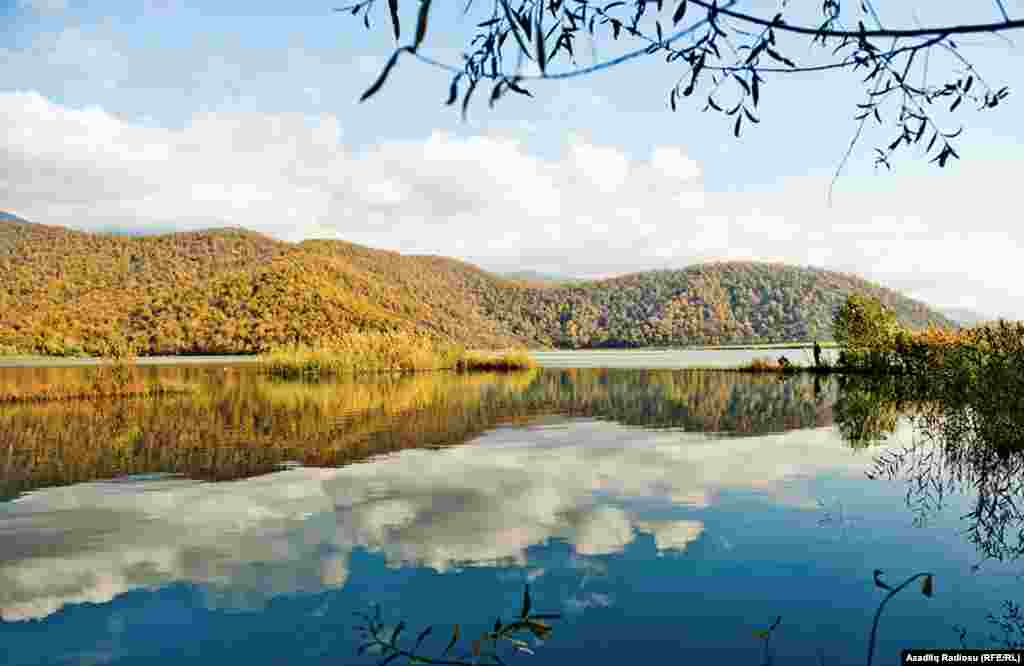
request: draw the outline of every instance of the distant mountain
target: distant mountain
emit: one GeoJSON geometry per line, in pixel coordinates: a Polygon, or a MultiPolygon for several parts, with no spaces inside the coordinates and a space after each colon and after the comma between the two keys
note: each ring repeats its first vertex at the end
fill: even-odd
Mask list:
{"type": "Polygon", "coordinates": [[[148,236],[96,234],[8,219],[0,220],[0,350],[58,354],[100,350],[104,339],[132,339],[143,353],[253,353],[283,344],[340,344],[350,332],[388,330],[465,343],[469,347],[634,347],[829,339],[832,313],[850,292],[866,293],[882,299],[908,326],[953,325],[951,320],[920,302],[851,275],[778,264],[735,262],[702,264],[675,271],[651,271],[604,280],[538,285],[493,274],[461,261],[436,256],[406,256],[340,241],[310,240],[295,245],[237,228],[148,236]]]}
{"type": "Polygon", "coordinates": [[[966,308],[942,308],[941,310],[945,316],[963,326],[973,326],[988,321],[992,321],[997,318],[981,314],[966,308]]]}

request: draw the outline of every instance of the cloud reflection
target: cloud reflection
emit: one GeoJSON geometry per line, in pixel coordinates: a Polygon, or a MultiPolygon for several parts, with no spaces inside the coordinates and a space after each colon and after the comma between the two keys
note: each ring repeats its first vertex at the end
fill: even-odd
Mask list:
{"type": "Polygon", "coordinates": [[[258,608],[273,596],[342,587],[349,577],[349,554],[357,547],[381,554],[388,566],[420,565],[442,572],[465,566],[527,564],[527,547],[562,538],[583,558],[618,554],[642,532],[653,535],[657,550],[683,550],[704,534],[704,523],[695,517],[665,519],[663,510],[693,510],[710,505],[722,490],[747,488],[786,504],[809,503],[786,481],[798,476],[860,470],[853,452],[843,447],[831,429],[793,431],[779,435],[734,439],[708,438],[690,433],[646,431],[598,421],[574,421],[567,428],[501,429],[485,435],[476,444],[437,451],[413,450],[340,469],[299,468],[241,481],[205,483],[176,479],[88,483],[38,491],[0,506],[0,618],[9,621],[44,618],[70,603],[104,603],[132,589],[151,589],[180,580],[201,586],[210,607],[240,609],[258,608]],[[634,506],[660,507],[656,517],[634,506]]]}

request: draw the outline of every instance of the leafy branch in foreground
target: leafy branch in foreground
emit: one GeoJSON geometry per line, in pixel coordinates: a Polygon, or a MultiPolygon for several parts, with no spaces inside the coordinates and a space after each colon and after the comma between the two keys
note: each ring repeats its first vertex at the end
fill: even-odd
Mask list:
{"type": "MultiPolygon", "coordinates": [[[[399,640],[406,628],[404,620],[393,627],[382,624],[380,605],[374,605],[372,614],[355,612],[367,624],[356,627],[364,641],[358,650],[358,654],[368,653],[382,656],[379,666],[405,658],[409,664],[423,664],[443,666],[503,666],[505,662],[498,653],[499,641],[508,641],[516,652],[533,653],[526,641],[513,637],[518,633],[531,632],[538,642],[547,640],[553,629],[544,620],[560,619],[561,615],[553,613],[530,614],[532,604],[528,584],[524,589],[522,608],[518,618],[507,624],[496,618],[492,631],[486,631],[477,639],[472,641],[469,654],[458,656],[452,651],[460,640],[460,626],[456,623],[444,650],[436,657],[428,657],[418,652],[422,644],[433,632],[433,626],[428,626],[417,635],[411,648],[400,644],[399,640]]],[[[895,587],[882,580],[882,570],[874,570],[873,579],[876,586],[888,591],[875,612],[870,634],[866,665],[872,666],[879,622],[883,611],[889,600],[916,580],[921,580],[921,591],[924,596],[932,597],[934,588],[934,574],[926,572],[914,574],[895,587]]],[[[765,665],[773,662],[771,639],[783,620],[779,615],[768,628],[754,631],[754,636],[763,641],[763,658],[765,665]]]]}
{"type": "MultiPolygon", "coordinates": [[[[882,612],[889,600],[916,580],[921,579],[921,591],[923,595],[929,597],[933,596],[934,574],[925,572],[914,574],[898,585],[893,587],[882,580],[882,570],[874,570],[873,579],[876,587],[889,591],[879,605],[874,616],[869,639],[868,652],[866,662],[867,666],[872,666],[874,656],[878,627],[882,612]]],[[[763,656],[763,664],[771,664],[775,660],[770,645],[772,636],[781,623],[782,619],[779,615],[768,629],[755,631],[755,636],[764,641],[763,656]]]]}
{"type": "Polygon", "coordinates": [[[872,666],[875,648],[878,624],[882,613],[889,600],[916,580],[921,579],[921,591],[923,595],[929,597],[933,596],[934,575],[930,573],[918,573],[908,578],[894,588],[883,581],[881,577],[884,572],[875,569],[873,577],[876,586],[889,592],[883,599],[875,613],[872,625],[868,647],[867,666],[872,666]]]}
{"type": "MultiPolygon", "coordinates": [[[[862,71],[866,97],[857,106],[858,129],[836,173],[840,172],[869,120],[891,126],[891,136],[875,149],[876,164],[890,168],[890,158],[897,150],[925,143],[922,155],[941,167],[960,156],[953,143],[963,129],[944,129],[944,117],[963,110],[965,100],[980,110],[995,108],[1009,95],[1009,88],[990,85],[963,54],[953,36],[1001,33],[1024,28],[1024,19],[1011,19],[999,3],[1002,21],[899,29],[884,28],[871,0],[861,0],[859,15],[844,9],[840,0],[823,0],[821,22],[817,27],[786,21],[788,0],[780,0],[779,10],[769,17],[735,10],[736,0],[680,0],[674,4],[658,0],[637,0],[596,3],[587,0],[496,0],[475,10],[473,0],[467,2],[462,13],[475,16],[475,33],[464,46],[462,66],[441,62],[423,54],[420,49],[426,34],[430,0],[420,0],[414,43],[396,49],[380,76],[359,100],[365,101],[379,90],[402,52],[453,74],[446,103],[451,106],[460,98],[459,83],[468,82],[460,104],[464,115],[474,91],[483,80],[493,83],[488,105],[492,106],[509,91],[532,97],[525,83],[585,76],[641,57],[662,56],[667,65],[681,70],[667,95],[671,110],[705,85],[704,109],[726,117],[734,135],[740,137],[744,124],[757,124],[762,92],[770,77],[813,72],[862,71]],[[585,33],[595,54],[597,37],[637,42],[640,47],[588,66],[578,64],[576,42],[585,33]],[[786,53],[807,38],[827,54],[817,62],[799,64],[786,53]],[[928,77],[940,68],[947,72],[941,84],[931,84],[928,77]],[[937,111],[936,102],[948,100],[947,108],[937,111]],[[569,69],[555,71],[558,64],[569,64],[569,69]],[[878,27],[868,30],[865,19],[878,27]],[[527,62],[533,71],[523,70],[527,62]]],[[[365,0],[335,10],[360,15],[366,28],[376,0],[365,0]]],[[[397,42],[400,34],[398,0],[388,0],[389,19],[397,42]]]]}
{"type": "Polygon", "coordinates": [[[545,621],[559,619],[562,615],[555,613],[531,613],[532,605],[528,583],[524,589],[522,606],[519,617],[508,623],[503,623],[500,618],[496,619],[492,629],[471,642],[469,653],[458,656],[454,651],[460,639],[460,626],[456,623],[444,650],[436,657],[428,657],[418,652],[421,646],[433,632],[433,626],[429,626],[418,633],[411,647],[399,643],[406,626],[403,621],[393,628],[381,624],[380,606],[375,606],[373,614],[355,613],[367,624],[356,627],[364,641],[357,652],[381,655],[380,666],[404,658],[411,664],[448,665],[452,666],[501,665],[505,663],[498,652],[499,643],[507,642],[515,652],[534,654],[528,642],[517,637],[527,632],[539,642],[549,639],[553,627],[545,621]]]}

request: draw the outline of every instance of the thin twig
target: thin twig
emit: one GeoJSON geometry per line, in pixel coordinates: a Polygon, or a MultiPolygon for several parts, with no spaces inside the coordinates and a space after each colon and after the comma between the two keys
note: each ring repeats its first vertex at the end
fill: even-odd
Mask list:
{"type": "MultiPolygon", "coordinates": [[[[516,77],[522,81],[532,80],[562,80],[586,75],[609,68],[648,54],[647,46],[622,55],[618,57],[583,68],[560,73],[546,73],[542,75],[525,75],[516,77]]],[[[416,51],[412,55],[420,61],[456,74],[465,72],[463,68],[452,66],[424,55],[416,51]]],[[[685,29],[681,30],[666,38],[662,43],[670,44],[692,33],[708,22],[709,18],[704,18],[685,29]]],[[[481,73],[481,78],[494,79],[508,77],[499,73],[497,77],[493,76],[488,73],[481,73]]],[[[739,0],[728,0],[722,7],[729,7],[735,4],[739,0]]]]}

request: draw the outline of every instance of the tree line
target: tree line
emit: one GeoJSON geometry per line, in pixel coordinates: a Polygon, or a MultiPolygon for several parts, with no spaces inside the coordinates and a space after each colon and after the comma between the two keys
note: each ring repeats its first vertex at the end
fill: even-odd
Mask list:
{"type": "Polygon", "coordinates": [[[633,347],[798,341],[831,338],[831,317],[849,294],[865,294],[890,307],[900,322],[913,329],[953,323],[924,304],[857,277],[819,269],[751,262],[708,263],[677,270],[643,272],[612,279],[551,286],[504,278],[459,260],[433,256],[408,256],[339,241],[311,240],[293,245],[240,229],[221,229],[147,237],[96,234],[7,220],[0,222],[0,352],[69,355],[228,353],[258,353],[285,346],[336,348],[352,333],[398,334],[473,348],[552,347],[560,348],[633,347]]]}

